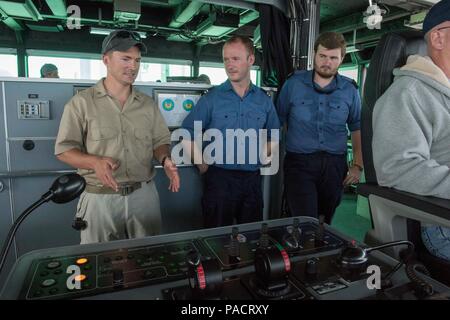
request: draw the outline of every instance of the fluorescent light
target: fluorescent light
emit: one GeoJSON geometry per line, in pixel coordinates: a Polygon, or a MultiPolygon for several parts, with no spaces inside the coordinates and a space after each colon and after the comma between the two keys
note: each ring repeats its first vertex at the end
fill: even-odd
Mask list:
{"type": "MultiPolygon", "coordinates": [[[[90,34],[104,35],[108,35],[112,32],[117,30],[113,29],[92,27],[90,29],[90,34]]],[[[135,32],[139,34],[142,39],[146,38],[147,36],[146,32],[130,30],[129,31],[135,32]]]]}

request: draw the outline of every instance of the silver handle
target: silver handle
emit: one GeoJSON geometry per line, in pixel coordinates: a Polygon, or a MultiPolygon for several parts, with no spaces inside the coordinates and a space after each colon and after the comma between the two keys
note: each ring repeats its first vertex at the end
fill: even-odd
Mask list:
{"type": "MultiPolygon", "coordinates": [[[[74,170],[69,170],[46,170],[26,171],[22,171],[4,172],[0,172],[0,178],[6,179],[10,178],[29,177],[49,176],[50,175],[60,175],[72,173],[76,173],[78,171],[74,170]]],[[[193,167],[193,165],[188,165],[184,164],[182,165],[177,165],[177,168],[180,168],[193,167]]],[[[155,165],[156,170],[157,169],[162,169],[162,165],[155,165]]]]}
{"type": "Polygon", "coordinates": [[[76,170],[40,170],[38,171],[24,171],[4,172],[0,172],[0,178],[9,178],[28,177],[36,177],[40,176],[57,175],[72,173],[76,173],[76,170]]]}
{"type": "Polygon", "coordinates": [[[4,189],[4,185],[2,181],[0,181],[0,194],[4,189]]]}

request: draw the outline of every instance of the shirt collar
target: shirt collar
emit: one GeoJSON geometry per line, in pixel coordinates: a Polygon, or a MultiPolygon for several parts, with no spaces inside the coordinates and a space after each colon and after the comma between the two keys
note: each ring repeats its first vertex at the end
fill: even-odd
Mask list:
{"type": "MultiPolygon", "coordinates": [[[[227,91],[234,90],[230,80],[226,80],[221,86],[224,91],[227,91]]],[[[250,86],[248,91],[247,93],[251,92],[255,92],[255,91],[257,87],[251,82],[250,81],[250,86]]]]}
{"type": "MultiPolygon", "coordinates": [[[[339,73],[337,73],[332,81],[326,88],[330,88],[330,86],[336,86],[336,88],[341,89],[343,89],[344,85],[344,81],[339,73]]],[[[313,79],[313,74],[314,70],[309,70],[309,71],[305,73],[303,78],[303,82],[309,86],[312,87],[314,86],[313,79]]]]}
{"type": "MultiPolygon", "coordinates": [[[[104,83],[105,78],[102,78],[96,83],[94,87],[95,87],[96,96],[99,97],[107,96],[108,94],[105,88],[104,83]]],[[[143,96],[142,95],[139,91],[136,90],[134,86],[131,86],[131,97],[139,101],[142,101],[143,96]]]]}

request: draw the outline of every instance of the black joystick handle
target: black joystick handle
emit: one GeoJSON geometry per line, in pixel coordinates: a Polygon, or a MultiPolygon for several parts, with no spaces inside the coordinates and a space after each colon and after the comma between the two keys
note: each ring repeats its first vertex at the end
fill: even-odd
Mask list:
{"type": "Polygon", "coordinates": [[[324,240],[324,219],[325,219],[324,215],[320,215],[319,218],[319,224],[317,230],[316,228],[315,237],[315,244],[318,245],[322,245],[324,240]]]}
{"type": "Polygon", "coordinates": [[[259,245],[261,249],[267,249],[269,246],[268,226],[267,223],[263,223],[261,229],[261,236],[259,241],[259,245]]]}
{"type": "Polygon", "coordinates": [[[299,241],[301,236],[301,232],[299,219],[298,218],[294,218],[293,221],[293,229],[292,233],[293,237],[299,241]]]}
{"type": "Polygon", "coordinates": [[[240,245],[238,237],[239,237],[239,230],[237,227],[233,227],[232,230],[231,239],[230,241],[228,253],[230,257],[239,257],[240,255],[240,245]]]}

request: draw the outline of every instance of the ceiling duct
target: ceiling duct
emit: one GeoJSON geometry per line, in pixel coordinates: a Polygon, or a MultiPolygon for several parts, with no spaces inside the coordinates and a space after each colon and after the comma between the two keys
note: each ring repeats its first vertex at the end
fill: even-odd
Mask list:
{"type": "Polygon", "coordinates": [[[139,0],[114,0],[114,20],[118,22],[138,21],[141,15],[141,6],[139,0]]]}
{"type": "Polygon", "coordinates": [[[196,31],[197,35],[217,37],[220,37],[238,28],[240,21],[240,16],[235,14],[222,13],[216,12],[212,12],[207,19],[200,24],[196,31]]]}
{"type": "Polygon", "coordinates": [[[199,1],[192,1],[185,5],[181,5],[178,7],[174,17],[170,23],[170,27],[174,28],[178,28],[182,26],[186,23],[188,22],[196,15],[203,5],[203,3],[199,1]]]}

